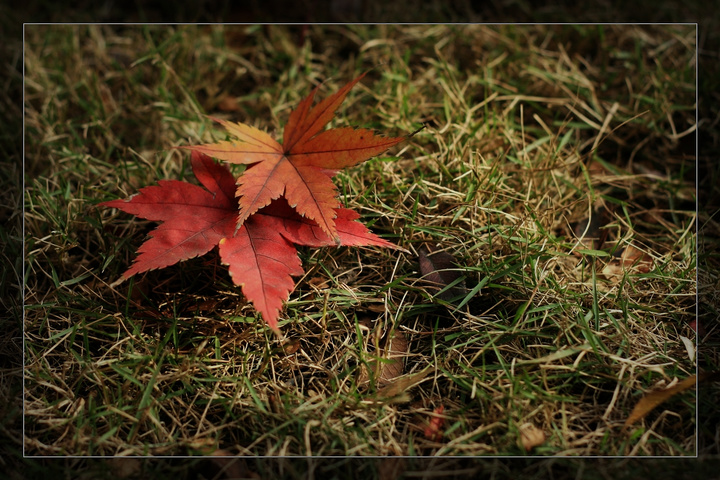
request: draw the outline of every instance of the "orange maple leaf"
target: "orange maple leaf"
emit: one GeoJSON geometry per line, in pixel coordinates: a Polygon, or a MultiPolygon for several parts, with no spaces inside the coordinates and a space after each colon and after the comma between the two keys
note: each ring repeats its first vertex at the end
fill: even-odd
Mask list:
{"type": "Polygon", "coordinates": [[[365,72],[334,94],[311,107],[317,87],[303,100],[291,114],[284,130],[282,145],[265,132],[251,126],[213,118],[224,127],[238,141],[221,141],[217,143],[185,147],[231,163],[250,165],[237,180],[240,211],[238,221],[238,227],[254,213],[284,195],[290,205],[300,214],[316,222],[323,231],[339,243],[339,237],[335,222],[336,210],[340,205],[331,177],[337,170],[358,164],[403,141],[406,137],[380,137],[368,129],[345,127],[322,131],[351,89],[365,74],[365,72]]]}

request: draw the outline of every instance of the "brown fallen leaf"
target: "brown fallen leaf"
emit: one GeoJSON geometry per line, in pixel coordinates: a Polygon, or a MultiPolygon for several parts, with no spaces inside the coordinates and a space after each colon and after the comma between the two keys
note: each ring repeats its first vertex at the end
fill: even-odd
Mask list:
{"type": "Polygon", "coordinates": [[[283,350],[286,355],[291,355],[295,353],[299,350],[301,345],[299,339],[291,339],[293,340],[288,339],[283,345],[283,350]]]}
{"type": "Polygon", "coordinates": [[[435,296],[440,299],[449,302],[464,294],[466,290],[465,280],[458,282],[462,275],[456,260],[452,255],[446,252],[431,252],[427,246],[424,245],[418,248],[418,261],[422,278],[428,285],[428,290],[436,292],[435,296]],[[446,288],[453,284],[452,288],[446,288]]]}
{"type": "Polygon", "coordinates": [[[624,275],[624,271],[620,263],[617,259],[613,259],[606,264],[603,268],[601,272],[603,276],[607,279],[612,281],[616,283],[620,281],[624,275]]]}
{"type": "Polygon", "coordinates": [[[601,249],[608,236],[608,230],[604,228],[611,220],[611,213],[605,208],[601,206],[593,210],[589,218],[586,218],[576,223],[573,229],[574,234],[585,248],[594,249],[601,249]]]}
{"type": "Polygon", "coordinates": [[[653,265],[652,258],[646,253],[632,245],[628,245],[623,252],[621,256],[621,262],[623,266],[629,270],[639,273],[648,273],[651,269],[653,265]]]}
{"type": "Polygon", "coordinates": [[[629,245],[621,251],[620,256],[609,261],[602,270],[602,274],[609,280],[614,281],[619,281],[623,276],[625,272],[634,273],[647,273],[653,268],[653,262],[650,256],[632,245],[629,245]]]}
{"type": "Polygon", "coordinates": [[[396,378],[403,374],[404,364],[404,358],[408,352],[408,342],[406,337],[400,331],[395,330],[390,338],[386,340],[385,346],[381,350],[381,358],[377,360],[370,362],[368,369],[363,369],[357,383],[365,383],[369,381],[370,375],[368,370],[372,371],[377,387],[382,387],[390,383],[396,378]]]}
{"type": "Polygon", "coordinates": [[[392,382],[379,389],[376,394],[376,398],[387,398],[396,397],[400,395],[405,395],[404,401],[410,401],[409,395],[407,395],[407,391],[411,388],[417,385],[423,381],[433,369],[432,367],[428,367],[423,370],[414,374],[399,377],[392,382]]]}
{"type": "MultiPolygon", "coordinates": [[[[630,415],[625,422],[624,426],[627,427],[644,418],[649,413],[659,405],[677,394],[694,387],[698,380],[694,374],[684,380],[669,388],[648,392],[638,401],[630,415]]],[[[704,380],[704,374],[701,373],[700,380],[704,380]]]]}
{"type": "Polygon", "coordinates": [[[530,423],[524,423],[520,428],[520,445],[528,452],[534,448],[543,444],[546,439],[546,435],[541,429],[530,423]]]}
{"type": "Polygon", "coordinates": [[[322,290],[326,289],[331,285],[328,279],[324,277],[313,277],[308,280],[308,284],[315,290],[322,290]]]}

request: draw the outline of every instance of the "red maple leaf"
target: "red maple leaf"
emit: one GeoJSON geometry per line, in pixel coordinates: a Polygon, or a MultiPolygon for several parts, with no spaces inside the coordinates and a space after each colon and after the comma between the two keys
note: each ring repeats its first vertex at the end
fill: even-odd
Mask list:
{"type": "MultiPolygon", "coordinates": [[[[314,246],[336,245],[335,241],[314,222],[297,214],[282,197],[276,200],[247,219],[240,228],[236,228],[238,212],[234,178],[227,167],[217,164],[209,156],[196,152],[192,152],[192,166],[195,176],[206,189],[183,181],[161,180],[158,185],[143,188],[129,199],[104,202],[99,205],[118,209],[145,219],[162,222],[138,250],[139,256],[116,284],[138,273],[165,267],[206,253],[218,244],[221,261],[228,266],[234,283],[241,286],[243,293],[273,330],[278,331],[278,313],[294,288],[293,276],[303,275],[301,262],[293,243],[314,246]]],[[[337,234],[342,245],[372,245],[398,248],[370,232],[364,225],[356,221],[359,215],[351,210],[340,208],[335,210],[337,234]]]]}
{"type": "Polygon", "coordinates": [[[340,204],[337,198],[337,189],[330,178],[336,171],[362,162],[403,141],[405,137],[394,138],[378,136],[368,129],[338,128],[322,131],[350,90],[366,74],[362,74],[334,94],[311,107],[317,88],[304,99],[291,114],[284,130],[282,145],[265,132],[248,125],[216,119],[237,141],[223,141],[213,144],[184,147],[232,163],[250,165],[238,179],[236,194],[239,198],[240,210],[238,221],[239,226],[253,214],[282,195],[298,213],[316,222],[322,230],[338,242],[340,238],[335,219],[340,204]]]}

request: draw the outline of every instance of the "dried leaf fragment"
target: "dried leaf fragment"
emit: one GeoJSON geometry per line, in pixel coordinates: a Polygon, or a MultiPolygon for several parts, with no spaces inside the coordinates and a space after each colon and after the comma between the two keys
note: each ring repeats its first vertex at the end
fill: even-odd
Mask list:
{"type": "Polygon", "coordinates": [[[624,267],[639,273],[648,273],[651,269],[653,265],[653,262],[650,256],[641,250],[632,245],[628,245],[623,252],[621,256],[621,260],[624,267]]]}
{"type": "Polygon", "coordinates": [[[402,376],[377,391],[376,397],[381,398],[389,398],[396,397],[400,395],[405,395],[403,401],[409,401],[410,397],[406,394],[408,390],[425,380],[425,379],[433,369],[432,367],[428,367],[421,371],[413,374],[402,376]]]}
{"type": "Polygon", "coordinates": [[[688,354],[689,360],[694,363],[696,358],[695,342],[689,338],[681,335],[679,337],[685,347],[688,354]]]}
{"type": "Polygon", "coordinates": [[[301,344],[299,339],[295,339],[291,340],[288,339],[284,344],[283,346],[283,350],[286,355],[290,355],[294,354],[300,350],[301,344]]]}
{"type": "Polygon", "coordinates": [[[328,279],[324,277],[313,277],[308,280],[308,284],[315,290],[322,290],[326,289],[331,285],[328,279]]]}
{"type": "Polygon", "coordinates": [[[445,419],[442,415],[445,406],[441,405],[435,408],[432,413],[429,421],[423,432],[424,436],[429,440],[437,442],[441,440],[444,433],[442,430],[442,426],[444,425],[445,419]]]}
{"type": "Polygon", "coordinates": [[[634,273],[647,273],[653,268],[653,262],[650,256],[640,250],[632,245],[628,245],[622,252],[619,258],[615,258],[608,262],[602,271],[603,275],[610,280],[617,281],[621,279],[625,272],[634,273]]]}
{"type": "Polygon", "coordinates": [[[546,435],[541,429],[530,423],[525,423],[520,428],[520,442],[523,448],[528,452],[534,448],[543,444],[546,439],[546,435]]]}

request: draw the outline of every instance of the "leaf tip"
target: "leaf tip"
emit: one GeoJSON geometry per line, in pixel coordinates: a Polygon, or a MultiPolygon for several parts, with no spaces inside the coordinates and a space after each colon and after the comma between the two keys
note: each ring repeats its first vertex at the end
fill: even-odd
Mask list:
{"type": "Polygon", "coordinates": [[[276,324],[274,326],[270,326],[271,328],[271,330],[276,336],[279,340],[283,340],[284,338],[284,334],[280,331],[279,327],[276,322],[276,324]]]}
{"type": "Polygon", "coordinates": [[[277,316],[277,309],[272,315],[271,312],[260,312],[265,323],[269,326],[271,330],[278,338],[282,338],[282,334],[279,327],[277,316]]]}

